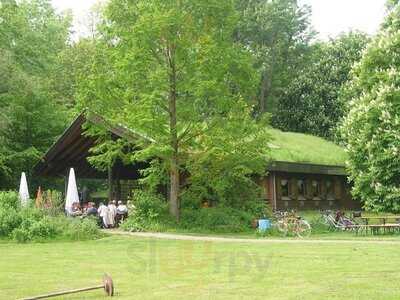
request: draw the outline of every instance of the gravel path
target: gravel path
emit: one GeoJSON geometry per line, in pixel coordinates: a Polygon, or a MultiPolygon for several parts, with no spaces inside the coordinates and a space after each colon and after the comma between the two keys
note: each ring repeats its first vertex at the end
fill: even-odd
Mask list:
{"type": "Polygon", "coordinates": [[[400,240],[378,239],[361,239],[357,238],[350,240],[306,239],[279,239],[273,238],[255,239],[219,237],[207,236],[182,235],[178,234],[164,233],[140,232],[127,232],[119,230],[104,230],[104,232],[109,234],[116,235],[130,236],[134,237],[147,238],[152,238],[174,240],[206,241],[214,242],[245,243],[267,244],[270,243],[291,243],[328,244],[369,244],[373,243],[380,244],[395,244],[400,245],[400,240]]]}

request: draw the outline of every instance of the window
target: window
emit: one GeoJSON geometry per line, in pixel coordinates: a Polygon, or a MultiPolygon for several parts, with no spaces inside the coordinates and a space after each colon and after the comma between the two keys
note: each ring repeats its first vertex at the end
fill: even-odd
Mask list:
{"type": "Polygon", "coordinates": [[[289,180],[285,179],[282,179],[280,182],[281,186],[281,197],[284,198],[289,198],[289,180]]]}
{"type": "Polygon", "coordinates": [[[320,181],[316,180],[313,180],[312,183],[312,194],[313,198],[320,198],[321,194],[321,188],[320,181]]]}
{"type": "Polygon", "coordinates": [[[330,180],[327,180],[326,182],[326,186],[327,198],[328,200],[332,200],[335,199],[334,187],[334,183],[330,180]]]}
{"type": "Polygon", "coordinates": [[[303,179],[297,181],[297,188],[298,198],[301,199],[305,199],[307,194],[305,180],[301,180],[303,179]]]}

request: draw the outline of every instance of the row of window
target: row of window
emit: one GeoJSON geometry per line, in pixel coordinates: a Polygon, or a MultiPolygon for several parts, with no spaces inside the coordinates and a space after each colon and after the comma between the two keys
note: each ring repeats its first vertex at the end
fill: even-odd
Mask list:
{"type": "MultiPolygon", "coordinates": [[[[314,198],[324,198],[322,192],[322,184],[323,184],[321,180],[312,180],[309,186],[306,184],[306,180],[302,179],[297,179],[294,187],[290,184],[290,180],[286,179],[280,179],[280,194],[282,198],[289,198],[296,192],[298,199],[303,200],[301,199],[306,199],[308,195],[314,198]],[[292,191],[293,187],[297,189],[297,191],[292,191]],[[308,192],[308,188],[310,188],[310,192],[308,192]]],[[[326,195],[328,200],[332,200],[335,199],[334,182],[330,180],[324,180],[326,195]]]]}

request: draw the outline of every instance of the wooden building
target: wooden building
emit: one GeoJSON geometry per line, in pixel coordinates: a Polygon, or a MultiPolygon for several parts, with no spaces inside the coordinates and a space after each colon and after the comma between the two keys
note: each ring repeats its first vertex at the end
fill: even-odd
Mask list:
{"type": "Polygon", "coordinates": [[[351,187],[347,179],[347,175],[345,167],[345,163],[347,156],[343,148],[331,142],[318,137],[298,133],[284,132],[278,130],[272,129],[271,134],[273,139],[271,143],[271,151],[272,161],[268,167],[268,175],[260,180],[263,188],[265,197],[273,209],[278,210],[296,209],[300,210],[321,209],[360,209],[360,202],[352,199],[350,192],[351,187]]]}
{"type": "Polygon", "coordinates": [[[266,199],[274,210],[285,210],[292,209],[301,210],[324,209],[350,209],[352,210],[361,208],[359,202],[353,200],[350,193],[350,187],[347,181],[346,173],[344,167],[336,166],[320,165],[305,163],[281,162],[274,161],[269,167],[268,175],[262,179],[261,183],[264,190],[264,194],[266,199]]]}
{"type": "MultiPolygon", "coordinates": [[[[346,155],[342,148],[332,143],[316,137],[297,133],[289,133],[271,129],[272,141],[270,145],[272,161],[267,167],[268,175],[259,180],[263,188],[265,198],[276,210],[297,209],[356,209],[360,207],[359,203],[352,200],[344,166],[346,155]]],[[[61,177],[67,177],[69,168],[73,167],[78,178],[97,179],[103,179],[108,180],[109,192],[109,198],[126,200],[136,180],[140,175],[140,170],[147,167],[146,163],[141,163],[134,165],[126,165],[118,161],[106,171],[99,171],[89,164],[87,159],[90,155],[89,151],[96,143],[96,138],[84,134],[84,124],[88,122],[99,126],[108,131],[113,139],[126,138],[134,144],[139,134],[121,125],[117,126],[111,125],[102,117],[96,114],[80,115],[54,144],[35,167],[35,173],[40,176],[61,177]]]]}
{"type": "Polygon", "coordinates": [[[87,159],[90,155],[90,150],[96,143],[96,138],[85,134],[85,123],[90,123],[108,131],[112,139],[125,138],[134,143],[138,136],[138,134],[120,125],[111,125],[102,117],[95,113],[85,114],[83,113],[78,116],[46,153],[41,161],[34,167],[34,172],[37,176],[59,178],[63,178],[67,181],[69,169],[74,167],[76,177],[82,179],[100,179],[108,181],[108,199],[127,200],[140,175],[140,170],[147,167],[147,163],[139,163],[130,165],[126,165],[118,160],[106,171],[99,170],[90,165],[87,159]]]}

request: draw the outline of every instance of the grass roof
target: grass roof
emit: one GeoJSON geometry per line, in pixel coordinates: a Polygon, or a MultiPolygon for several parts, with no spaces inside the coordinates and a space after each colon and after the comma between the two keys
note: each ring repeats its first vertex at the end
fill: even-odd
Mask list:
{"type": "Polygon", "coordinates": [[[323,165],[344,166],[347,156],[343,148],[334,143],[315,136],[305,134],[290,132],[285,132],[275,129],[271,129],[270,132],[273,140],[270,142],[272,161],[279,161],[301,163],[309,163],[323,165]]]}

